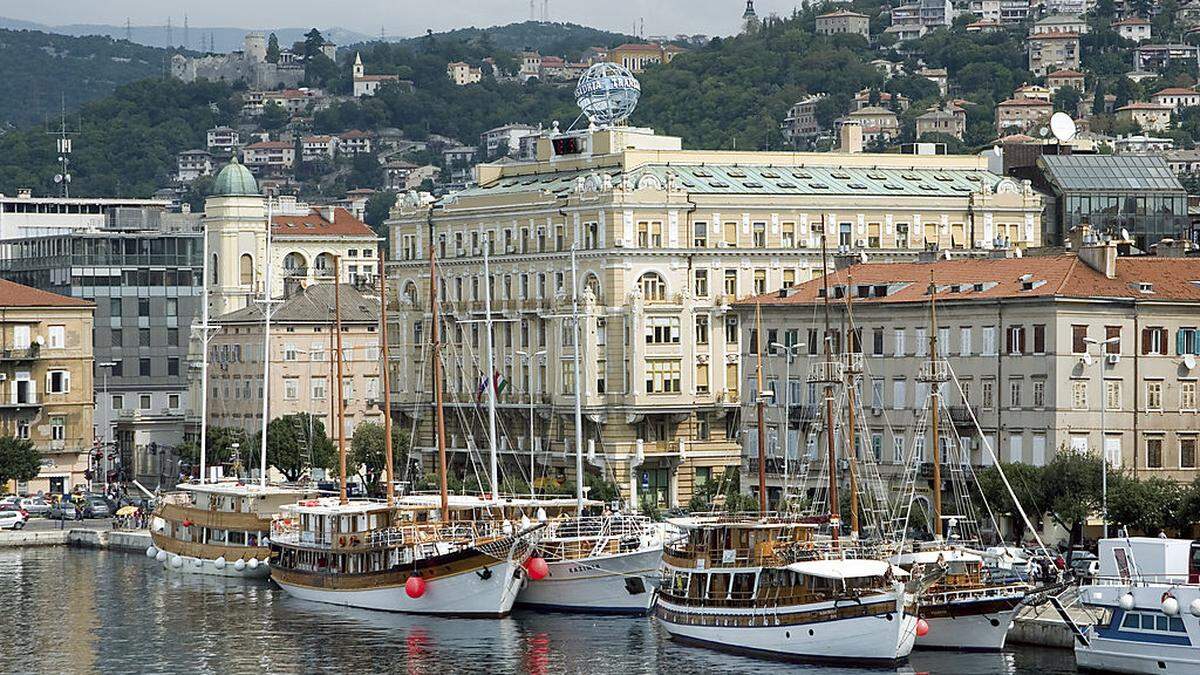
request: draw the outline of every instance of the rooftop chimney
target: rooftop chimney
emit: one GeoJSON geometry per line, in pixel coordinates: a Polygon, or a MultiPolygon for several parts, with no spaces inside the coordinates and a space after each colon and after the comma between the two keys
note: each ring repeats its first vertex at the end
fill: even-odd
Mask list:
{"type": "Polygon", "coordinates": [[[1087,222],[1082,222],[1069,232],[1071,248],[1077,251],[1078,257],[1091,268],[1111,279],[1116,278],[1116,263],[1118,256],[1117,242],[1107,239],[1100,239],[1095,232],[1087,222]]]}
{"type": "Polygon", "coordinates": [[[847,120],[842,123],[839,129],[839,137],[838,152],[847,153],[863,153],[863,131],[861,125],[856,121],[847,120]]]}
{"type": "Polygon", "coordinates": [[[1164,238],[1152,246],[1154,254],[1158,257],[1173,258],[1179,258],[1186,257],[1191,248],[1191,243],[1185,239],[1178,239],[1164,238]]]}

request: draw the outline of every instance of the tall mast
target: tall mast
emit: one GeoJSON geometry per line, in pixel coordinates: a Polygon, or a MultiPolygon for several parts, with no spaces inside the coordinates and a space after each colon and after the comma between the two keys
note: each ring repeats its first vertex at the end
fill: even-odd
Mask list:
{"type": "Polygon", "coordinates": [[[939,426],[940,390],[941,382],[937,372],[937,328],[935,299],[936,288],[933,271],[931,267],[929,288],[930,298],[930,324],[929,349],[930,385],[932,393],[931,404],[931,431],[932,437],[934,534],[936,539],[941,539],[943,535],[942,518],[942,492],[939,426]]]}
{"type": "Polygon", "coordinates": [[[498,454],[496,422],[496,393],[497,384],[494,360],[493,323],[491,307],[491,289],[489,251],[489,241],[485,235],[483,250],[485,318],[486,344],[486,362],[487,366],[486,385],[488,393],[489,454],[490,470],[489,475],[493,502],[499,502],[498,454]]]}
{"type": "MultiPolygon", "coordinates": [[[[840,522],[837,477],[837,454],[836,450],[833,389],[830,373],[823,373],[826,381],[824,393],[828,466],[829,517],[831,528],[831,536],[835,543],[839,539],[840,522]]],[[[822,217],[822,276],[824,292],[824,313],[825,317],[824,334],[824,352],[827,369],[833,364],[832,352],[832,336],[830,332],[830,294],[828,276],[827,250],[824,217],[822,217]]]]}
{"type": "Polygon", "coordinates": [[[388,336],[388,318],[387,311],[388,301],[386,263],[386,253],[380,261],[380,330],[382,365],[382,376],[384,411],[385,453],[386,496],[388,506],[394,505],[395,499],[394,476],[394,447],[393,449],[390,386],[390,366],[388,336]]]}
{"type": "Polygon", "coordinates": [[[263,369],[262,414],[260,449],[260,486],[265,488],[267,484],[267,435],[269,419],[271,343],[270,336],[272,307],[271,286],[271,242],[272,238],[271,234],[273,214],[273,201],[269,195],[267,199],[266,242],[264,264],[264,276],[263,299],[264,304],[263,369]]]}
{"type": "Polygon", "coordinates": [[[848,417],[847,439],[848,443],[848,469],[850,496],[850,525],[852,538],[857,538],[859,534],[859,502],[856,461],[857,457],[856,418],[856,381],[854,363],[855,334],[852,313],[852,276],[848,271],[846,285],[846,313],[844,322],[844,331],[846,343],[846,374],[848,405],[847,411],[848,417]]]}
{"type": "Polygon", "coordinates": [[[334,328],[336,344],[336,366],[337,418],[336,422],[339,429],[339,465],[340,473],[339,496],[339,503],[344,505],[348,502],[347,491],[347,455],[345,443],[344,425],[345,403],[343,392],[343,358],[340,307],[340,283],[339,268],[340,256],[333,256],[334,286],[334,328]]]}
{"type": "Polygon", "coordinates": [[[445,425],[443,405],[440,323],[438,296],[439,281],[437,275],[436,250],[431,221],[430,226],[430,296],[431,318],[431,342],[433,360],[432,371],[437,438],[436,436],[439,464],[440,494],[441,513],[443,521],[449,521],[449,505],[447,479],[448,473],[445,439],[445,425]]]}
{"type": "Polygon", "coordinates": [[[329,402],[329,422],[327,430],[331,440],[336,440],[341,433],[337,417],[337,402],[335,397],[337,384],[336,361],[338,351],[335,342],[335,318],[331,317],[329,324],[329,366],[327,394],[329,402]]]}
{"type": "Polygon", "coordinates": [[[200,407],[200,484],[206,483],[207,461],[207,416],[209,345],[210,332],[209,323],[209,286],[210,282],[209,237],[207,218],[203,228],[204,232],[202,270],[203,285],[202,296],[202,328],[201,343],[202,349],[200,407]]]}
{"type": "Polygon", "coordinates": [[[766,460],[765,407],[763,377],[763,347],[764,337],[761,324],[761,304],[756,300],[755,307],[755,333],[757,337],[756,352],[757,359],[756,388],[755,396],[756,407],[759,499],[760,514],[764,515],[768,512],[769,502],[767,493],[765,464],[766,460]]]}
{"type": "Polygon", "coordinates": [[[574,404],[575,428],[577,515],[582,516],[584,505],[583,476],[583,453],[582,444],[583,440],[582,425],[581,399],[583,388],[580,374],[581,346],[580,342],[581,334],[579,327],[579,300],[576,253],[578,241],[572,241],[571,256],[572,284],[573,295],[572,316],[574,341],[573,364],[575,387],[575,400],[574,404]]]}

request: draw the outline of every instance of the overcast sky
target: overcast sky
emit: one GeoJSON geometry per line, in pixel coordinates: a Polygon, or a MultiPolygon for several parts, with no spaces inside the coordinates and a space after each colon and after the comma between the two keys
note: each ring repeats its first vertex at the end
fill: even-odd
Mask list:
{"type": "MultiPolygon", "coordinates": [[[[339,26],[376,36],[382,26],[389,35],[417,35],[428,29],[439,31],[457,27],[505,24],[530,19],[529,0],[356,0],[335,2],[330,0],[102,0],[5,0],[0,3],[0,16],[55,25],[78,23],[123,25],[127,18],[135,25],[164,25],[169,15],[174,25],[181,25],[186,12],[190,26],[263,28],[307,26],[339,26]]],[[[570,22],[629,33],[638,19],[644,19],[646,35],[690,33],[726,35],[736,31],[745,0],[547,0],[550,20],[570,22]]],[[[759,15],[790,13],[803,0],[754,0],[759,15]]],[[[535,0],[539,19],[543,0],[535,0]]]]}

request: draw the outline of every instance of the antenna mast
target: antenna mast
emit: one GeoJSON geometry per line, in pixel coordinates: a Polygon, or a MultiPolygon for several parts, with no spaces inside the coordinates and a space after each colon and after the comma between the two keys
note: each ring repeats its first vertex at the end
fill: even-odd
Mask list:
{"type": "Polygon", "coordinates": [[[380,330],[382,365],[382,377],[384,409],[385,452],[386,497],[388,506],[394,505],[395,501],[394,472],[394,452],[392,434],[392,425],[390,387],[390,365],[388,335],[388,321],[387,308],[388,304],[386,260],[380,259],[380,330]]]}

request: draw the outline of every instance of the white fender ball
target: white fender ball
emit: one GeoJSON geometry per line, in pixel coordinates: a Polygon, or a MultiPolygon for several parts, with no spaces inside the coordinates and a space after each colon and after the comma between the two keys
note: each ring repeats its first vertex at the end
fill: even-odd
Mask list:
{"type": "Polygon", "coordinates": [[[147,558],[155,558],[158,552],[157,548],[152,545],[147,548],[145,553],[147,558]]]}
{"type": "Polygon", "coordinates": [[[1189,606],[1189,611],[1193,616],[1200,617],[1200,597],[1192,601],[1189,606]]]}
{"type": "Polygon", "coordinates": [[[240,558],[234,563],[235,570],[240,572],[244,570],[246,566],[246,562],[240,558]]]}
{"type": "Polygon", "coordinates": [[[1128,592],[1119,597],[1119,604],[1122,609],[1128,611],[1133,609],[1135,605],[1135,600],[1133,595],[1128,592]]]}
{"type": "Polygon", "coordinates": [[[174,556],[171,560],[170,564],[173,568],[180,569],[183,565],[183,561],[182,557],[178,556],[174,556]]]}
{"type": "Polygon", "coordinates": [[[166,562],[168,555],[166,551],[160,550],[155,555],[156,561],[161,562],[166,562]]]}
{"type": "Polygon", "coordinates": [[[252,570],[256,569],[259,565],[259,559],[252,557],[246,563],[248,567],[252,570]]]}
{"type": "Polygon", "coordinates": [[[221,570],[225,568],[227,563],[225,559],[222,555],[214,561],[214,565],[216,569],[221,570]]]}
{"type": "Polygon", "coordinates": [[[1168,595],[1167,597],[1163,599],[1161,606],[1163,613],[1169,616],[1178,616],[1180,611],[1179,601],[1173,596],[1168,595]]]}

